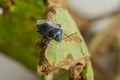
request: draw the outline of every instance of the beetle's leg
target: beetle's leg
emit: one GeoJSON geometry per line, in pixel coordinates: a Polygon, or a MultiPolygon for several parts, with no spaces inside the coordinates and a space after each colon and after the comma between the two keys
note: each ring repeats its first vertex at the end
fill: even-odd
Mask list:
{"type": "Polygon", "coordinates": [[[41,40],[37,42],[36,45],[37,46],[39,46],[41,48],[45,46],[43,45],[45,45],[43,40],[41,40]]]}
{"type": "Polygon", "coordinates": [[[36,43],[36,46],[39,46],[41,48],[46,47],[49,42],[47,38],[46,37],[42,37],[42,39],[36,43]]]}
{"type": "Polygon", "coordinates": [[[41,41],[37,41],[36,46],[41,47],[39,48],[43,47],[43,44],[42,39],[41,41]]]}
{"type": "Polygon", "coordinates": [[[56,25],[60,28],[61,28],[61,25],[59,24],[56,25]]]}

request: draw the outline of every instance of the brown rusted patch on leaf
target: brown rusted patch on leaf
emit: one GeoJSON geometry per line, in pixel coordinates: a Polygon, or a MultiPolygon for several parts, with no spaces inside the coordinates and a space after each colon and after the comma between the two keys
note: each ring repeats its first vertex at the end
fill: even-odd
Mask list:
{"type": "Polygon", "coordinates": [[[52,6],[57,7],[62,7],[61,4],[61,0],[44,0],[44,4],[48,7],[46,8],[50,7],[54,7],[52,6]]]}
{"type": "Polygon", "coordinates": [[[80,38],[78,36],[74,36],[72,37],[74,41],[78,44],[81,44],[82,39],[81,41],[80,38]]]}
{"type": "Polygon", "coordinates": [[[46,14],[45,14],[47,19],[49,19],[56,13],[55,9],[61,7],[62,7],[61,4],[61,0],[44,0],[44,3],[46,6],[47,7],[46,14]]]}
{"type": "Polygon", "coordinates": [[[39,46],[41,48],[40,59],[37,69],[38,73],[42,73],[46,74],[46,75],[50,73],[52,69],[51,65],[49,64],[45,56],[45,51],[47,47],[48,42],[49,43],[47,39],[44,37],[43,36],[42,40],[41,40],[37,42],[37,46],[39,46]]]}
{"type": "Polygon", "coordinates": [[[83,56],[84,57],[79,60],[74,60],[72,56],[72,54],[68,54],[66,58],[65,59],[65,60],[59,62],[56,66],[56,67],[60,67],[68,70],[70,67],[71,66],[72,66],[79,63],[83,65],[85,65],[90,59],[89,60],[90,56],[89,55],[83,56]]]}
{"type": "MultiPolygon", "coordinates": [[[[88,62],[90,62],[90,55],[83,56],[83,58],[79,60],[74,60],[71,54],[68,54],[65,60],[60,62],[57,64],[56,69],[59,68],[63,68],[69,71],[70,78],[73,80],[82,80],[83,76],[82,78],[81,74],[85,66],[87,66],[88,62]]],[[[86,76],[87,78],[87,75],[86,76]]]]}
{"type": "MultiPolygon", "coordinates": [[[[79,35],[75,35],[78,33],[74,34],[68,35],[64,33],[63,36],[65,37],[63,38],[66,42],[70,42],[73,41],[77,43],[75,44],[81,44],[81,40],[82,41],[78,36],[79,35]]],[[[81,49],[81,45],[79,45],[80,47],[81,49]]]]}
{"type": "Polygon", "coordinates": [[[61,61],[55,66],[51,66],[45,56],[45,51],[47,47],[48,46],[44,46],[44,48],[42,45],[42,51],[41,51],[39,64],[37,68],[38,73],[42,73],[46,75],[51,74],[49,73],[54,72],[60,68],[62,68],[68,70],[69,70],[70,74],[69,72],[71,78],[75,79],[76,78],[81,78],[80,75],[83,70],[83,69],[86,65],[88,63],[89,59],[90,56],[88,55],[84,56],[82,59],[78,60],[74,60],[71,54],[68,54],[66,58],[62,61],[61,61]]]}
{"type": "Polygon", "coordinates": [[[61,67],[59,68],[63,68],[67,70],[70,68],[72,61],[74,61],[72,55],[70,54],[68,54],[64,61],[60,61],[56,66],[57,68],[61,67]]]}
{"type": "Polygon", "coordinates": [[[56,13],[55,8],[56,7],[51,7],[47,8],[47,9],[45,14],[47,19],[49,19],[56,13]]]}
{"type": "Polygon", "coordinates": [[[87,65],[90,60],[90,56],[88,55],[84,56],[80,61],[73,63],[75,64],[71,66],[69,70],[69,74],[71,79],[74,80],[82,80],[83,76],[81,76],[81,74],[85,66],[87,66],[87,65]]]}

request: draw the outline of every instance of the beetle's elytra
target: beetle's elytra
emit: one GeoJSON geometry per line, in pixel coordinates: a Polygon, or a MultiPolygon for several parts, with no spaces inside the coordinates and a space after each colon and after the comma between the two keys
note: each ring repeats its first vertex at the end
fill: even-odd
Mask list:
{"type": "Polygon", "coordinates": [[[60,25],[56,24],[52,21],[44,20],[40,21],[42,20],[38,20],[37,23],[37,25],[36,25],[38,29],[37,33],[38,31],[42,36],[47,38],[49,40],[53,39],[59,42],[63,41],[62,40],[62,28],[61,30],[60,25]]]}

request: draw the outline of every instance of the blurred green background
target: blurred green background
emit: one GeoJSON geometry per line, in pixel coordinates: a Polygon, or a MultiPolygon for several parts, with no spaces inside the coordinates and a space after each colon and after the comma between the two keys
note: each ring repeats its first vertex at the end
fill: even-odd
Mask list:
{"type": "Polygon", "coordinates": [[[4,53],[9,56],[15,59],[16,59],[23,64],[29,68],[33,70],[36,70],[37,62],[38,64],[39,52],[39,48],[35,47],[36,42],[39,40],[39,34],[35,31],[37,30],[35,25],[37,20],[39,19],[43,19],[44,17],[45,7],[42,0],[0,0],[0,7],[1,11],[0,18],[0,52],[4,53]]]}

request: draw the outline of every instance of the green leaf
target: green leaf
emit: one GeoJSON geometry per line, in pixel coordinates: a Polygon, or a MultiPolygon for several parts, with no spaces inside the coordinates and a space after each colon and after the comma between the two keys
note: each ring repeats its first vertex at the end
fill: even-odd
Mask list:
{"type": "Polygon", "coordinates": [[[76,25],[67,11],[66,11],[61,8],[60,8],[56,10],[56,14],[52,17],[52,20],[58,24],[61,24],[61,27],[63,31],[63,39],[61,43],[60,41],[60,43],[55,41],[56,40],[52,40],[48,46],[45,53],[46,55],[46,57],[51,65],[55,65],[58,64],[58,63],[66,58],[68,54],[71,54],[72,55],[74,60],[79,60],[86,54],[88,54],[88,51],[83,39],[81,36],[81,35],[77,27],[76,26],[76,25]],[[74,35],[70,36],[70,38],[68,37],[67,39],[69,40],[64,39],[66,36],[67,38],[66,33],[67,35],[71,35],[72,34],[74,35]],[[74,33],[78,33],[77,34],[73,34],[74,33]]]}
{"type": "MultiPolygon", "coordinates": [[[[56,8],[56,13],[49,19],[52,20],[57,24],[60,24],[63,31],[62,37],[63,35],[63,39],[60,43],[55,41],[56,40],[51,40],[47,47],[45,51],[45,57],[47,60],[49,65],[50,64],[53,68],[57,69],[56,68],[60,69],[58,68],[64,68],[68,70],[68,65],[70,69],[71,65],[70,64],[78,62],[79,63],[81,64],[79,65],[78,68],[81,65],[83,66],[83,69],[81,70],[81,74],[80,75],[82,79],[87,80],[94,80],[93,71],[91,66],[90,59],[86,60],[87,56],[89,57],[90,55],[89,53],[86,45],[83,38],[82,37],[75,23],[72,18],[66,10],[62,8],[56,8]],[[71,63],[69,63],[67,64],[67,58],[69,58],[68,55],[71,55],[72,56],[71,63]],[[60,67],[59,63],[60,64],[63,63],[60,67]],[[64,67],[66,64],[67,68],[64,67]],[[73,33],[77,33],[78,34],[73,34],[73,33]],[[84,60],[83,62],[80,60],[84,60]],[[66,63],[65,65],[63,64],[66,63]],[[74,35],[71,35],[72,34],[74,35]],[[70,35],[72,36],[69,36],[70,35]]],[[[77,64],[75,65],[73,66],[77,66],[77,64]]],[[[68,63],[69,61],[69,59],[68,59],[68,63]]],[[[40,66],[42,66],[41,64],[40,66]]],[[[69,74],[71,74],[70,72],[69,74]]],[[[57,78],[59,78],[58,76],[57,78]]],[[[43,66],[44,68],[44,65],[43,66]]]]}

